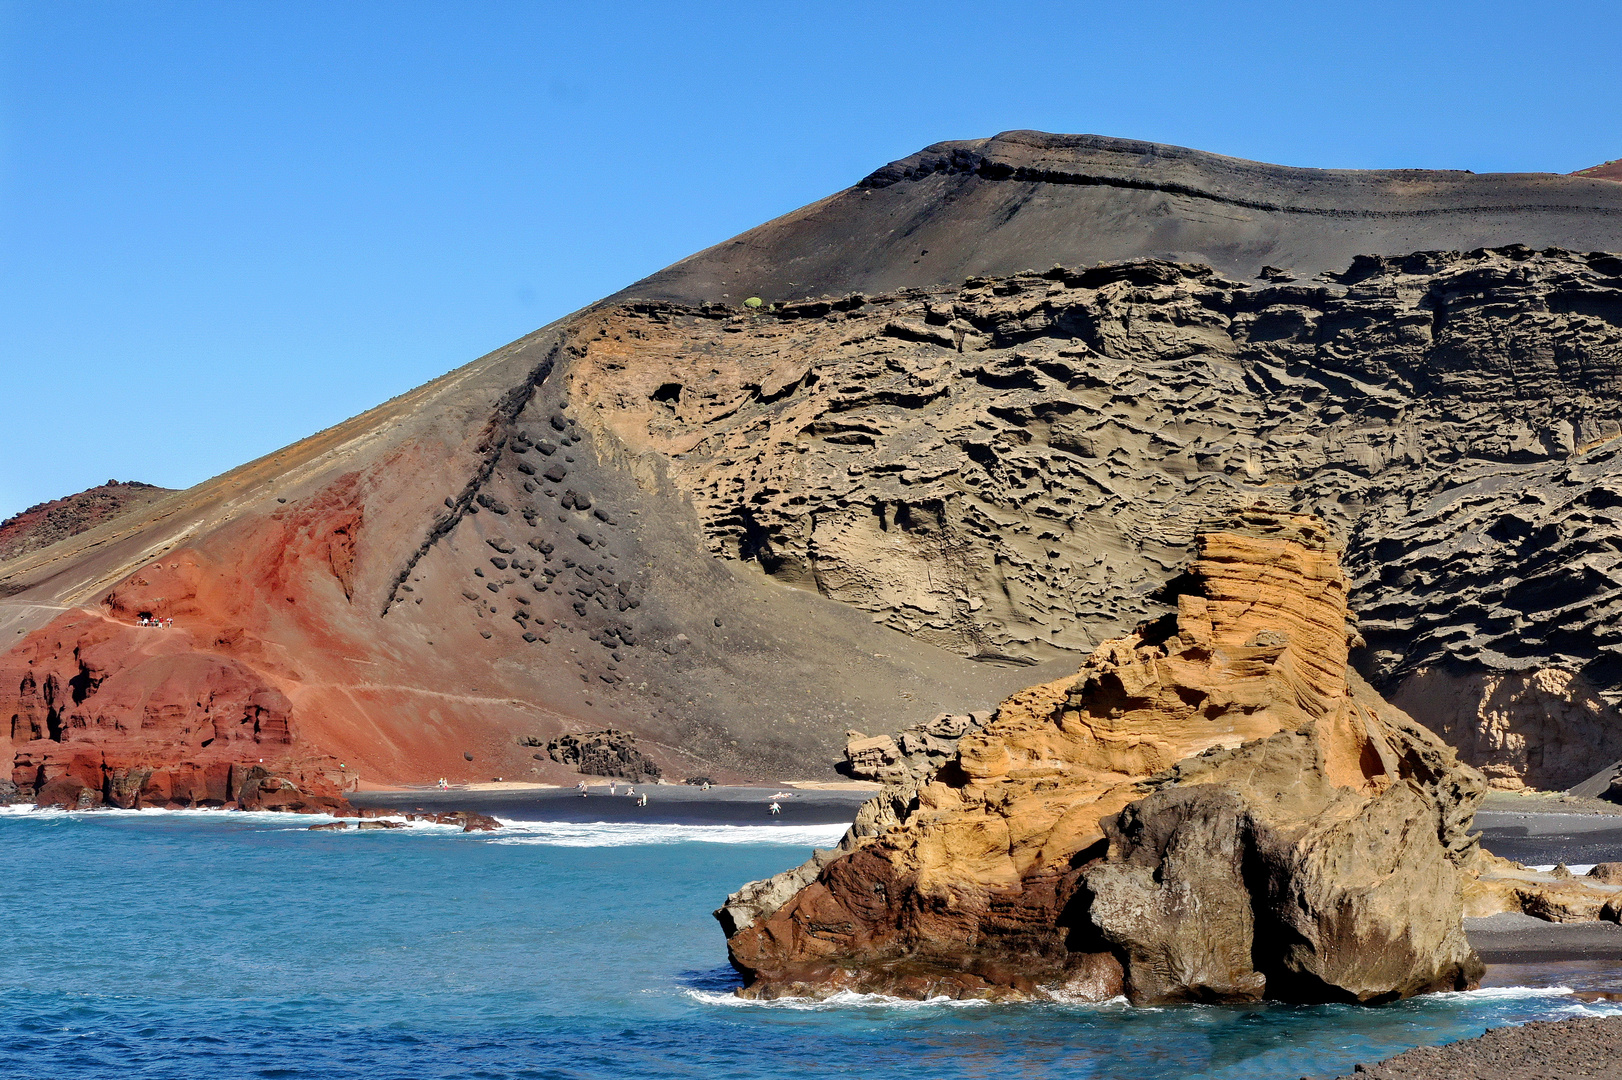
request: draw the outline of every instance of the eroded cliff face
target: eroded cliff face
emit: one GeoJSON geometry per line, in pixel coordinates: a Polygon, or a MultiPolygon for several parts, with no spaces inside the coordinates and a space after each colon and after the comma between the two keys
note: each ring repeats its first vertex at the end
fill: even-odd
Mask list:
{"type": "MultiPolygon", "coordinates": [[[[581,323],[564,372],[587,426],[635,454],[657,461],[693,503],[711,551],[859,608],[910,636],[968,656],[1026,662],[1090,649],[1162,609],[1152,598],[1186,557],[1198,522],[1255,499],[1319,513],[1347,540],[1346,561],[1367,647],[1358,664],[1386,692],[1438,667],[1498,679],[1566,680],[1599,696],[1601,713],[1622,699],[1615,543],[1622,475],[1616,396],[1622,376],[1622,259],[1510,248],[1359,260],[1344,272],[1253,287],[1198,266],[1151,261],[969,281],[960,287],[790,304],[762,313],[644,303],[601,312],[581,323]]],[[[1510,721],[1511,737],[1484,681],[1476,698],[1432,715],[1413,692],[1418,718],[1452,738],[1502,786],[1570,783],[1558,746],[1587,738],[1587,721],[1510,721]]]]}
{"type": "Polygon", "coordinates": [[[1124,992],[1135,1002],[1280,1000],[1369,1002],[1474,985],[1483,969],[1461,931],[1466,865],[1480,857],[1467,828],[1485,784],[1439,740],[1380,699],[1347,667],[1348,617],[1339,549],[1315,518],[1251,511],[1198,538],[1198,556],[1175,598],[1176,613],[1097,648],[1076,677],[1033,688],[1005,701],[987,727],[962,735],[955,759],[923,782],[900,785],[869,804],[841,848],[775,880],[747,886],[718,912],[749,996],[818,995],[845,988],[916,996],[1021,996],[1100,1000],[1124,992]]]}

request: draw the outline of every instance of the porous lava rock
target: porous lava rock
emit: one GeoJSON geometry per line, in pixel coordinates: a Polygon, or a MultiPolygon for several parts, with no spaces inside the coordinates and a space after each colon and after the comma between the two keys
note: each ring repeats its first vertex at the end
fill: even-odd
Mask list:
{"type": "Polygon", "coordinates": [[[637,748],[635,736],[624,731],[608,730],[566,734],[547,743],[547,751],[553,760],[574,767],[582,774],[635,780],[658,779],[663,775],[660,766],[637,748]]]}
{"type": "Polygon", "coordinates": [[[1364,676],[1453,744],[1498,787],[1567,787],[1622,753],[1619,585],[1614,547],[1622,528],[1622,423],[1613,407],[1622,371],[1622,258],[1515,248],[1363,259],[1308,283],[1247,285],[1195,265],[1153,261],[969,280],[957,287],[782,305],[774,313],[730,315],[648,304],[599,313],[570,374],[576,398],[631,452],[663,456],[670,479],[690,497],[713,553],[862,609],[902,633],[983,661],[1026,663],[1089,650],[1162,609],[1153,598],[1188,552],[1196,523],[1257,497],[1321,514],[1347,541],[1346,561],[1365,648],[1354,658],[1364,676]]]}
{"type": "Polygon", "coordinates": [[[1430,991],[1473,988],[1484,969],[1462,933],[1465,868],[1478,852],[1467,828],[1485,784],[1437,738],[1375,695],[1347,665],[1349,624],[1339,547],[1315,518],[1254,510],[1199,536],[1197,558],[1174,594],[1176,613],[1098,647],[1077,676],[1015,694],[982,730],[962,736],[954,759],[928,779],[888,790],[867,806],[837,853],[823,853],[781,880],[749,885],[717,912],[747,996],[822,995],[844,989],[900,994],[1101,1000],[1123,992],[1136,1003],[1280,1000],[1378,1002],[1430,991]]]}
{"type": "Polygon", "coordinates": [[[855,779],[895,784],[921,780],[934,773],[955,755],[958,743],[967,733],[980,730],[991,717],[991,712],[982,711],[965,714],[941,713],[925,722],[913,725],[895,735],[867,736],[856,730],[848,731],[844,759],[836,767],[845,775],[855,779]]]}

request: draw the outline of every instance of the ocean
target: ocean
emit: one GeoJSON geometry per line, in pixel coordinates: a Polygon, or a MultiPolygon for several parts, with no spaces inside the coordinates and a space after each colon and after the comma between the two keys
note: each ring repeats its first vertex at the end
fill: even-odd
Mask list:
{"type": "Polygon", "coordinates": [[[687,825],[584,821],[516,824],[498,833],[469,834],[436,825],[384,831],[310,832],[311,817],[249,813],[140,811],[72,813],[0,811],[0,896],[8,916],[0,964],[0,1076],[17,1080],[284,1078],[394,1080],[442,1078],[798,1078],[1236,1078],[1266,1080],[1337,1075],[1415,1045],[1458,1040],[1507,1023],[1613,1013],[1617,1006],[1581,1004],[1558,987],[1528,985],[1428,997],[1376,1008],[1278,1006],[1144,1008],[1052,1004],[914,1003],[845,995],[827,1002],[750,1003],[735,998],[722,935],[709,913],[737,884],[782,870],[839,838],[842,824],[687,825]]]}

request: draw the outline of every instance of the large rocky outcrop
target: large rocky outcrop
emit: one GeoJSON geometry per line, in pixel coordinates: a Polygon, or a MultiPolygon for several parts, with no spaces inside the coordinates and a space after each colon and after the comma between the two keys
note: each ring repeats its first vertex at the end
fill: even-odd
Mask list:
{"type": "MultiPolygon", "coordinates": [[[[286,699],[290,760],[340,762],[374,780],[526,778],[573,782],[569,766],[535,758],[516,739],[618,727],[670,772],[792,776],[825,770],[851,727],[896,729],[1074,671],[1080,656],[1164,608],[1152,598],[1187,560],[1195,522],[1263,496],[1325,514],[1345,536],[1374,679],[1388,691],[1420,671],[1557,679],[1616,706],[1612,558],[1618,261],[1581,252],[1622,250],[1622,186],[1598,178],[1288,169],[1124,140],[1018,132],[930,148],[844,191],[700,254],[378,408],[219,477],[0,564],[0,727],[12,716],[19,748],[54,711],[82,750],[144,731],[155,768],[232,745],[186,741],[205,728],[253,729],[225,700],[249,688],[286,699]],[[176,619],[158,655],[137,616],[148,609],[176,619]],[[165,663],[190,673],[135,694],[165,663]],[[53,675],[67,697],[42,701],[53,675]]],[[[1496,783],[1535,782],[1537,724],[1512,720],[1528,744],[1490,761],[1496,783]]],[[[1457,716],[1498,715],[1466,701],[1457,716]]]]}
{"type": "Polygon", "coordinates": [[[746,887],[718,912],[748,995],[819,994],[846,988],[920,996],[1050,996],[1096,1000],[1124,992],[1135,1002],[1282,1000],[1369,1002],[1474,985],[1483,969],[1461,931],[1464,888],[1478,851],[1467,829],[1484,782],[1433,735],[1381,700],[1347,667],[1348,614],[1338,546],[1313,518],[1250,511],[1198,539],[1198,557],[1175,597],[1176,613],[1098,648],[1076,677],[1015,694],[983,730],[963,735],[954,760],[925,781],[887,792],[871,803],[841,847],[780,878],[746,887]]]}

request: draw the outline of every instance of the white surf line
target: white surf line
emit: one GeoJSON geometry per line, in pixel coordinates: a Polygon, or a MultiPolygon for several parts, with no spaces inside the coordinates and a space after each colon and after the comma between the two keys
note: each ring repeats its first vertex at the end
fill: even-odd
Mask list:
{"type": "Polygon", "coordinates": [[[848,829],[845,824],[801,826],[757,825],[689,825],[660,823],[614,822],[573,823],[565,822],[528,822],[497,818],[507,829],[490,839],[494,843],[562,847],[606,847],[708,843],[736,845],[773,845],[821,848],[834,847],[848,829]]]}

